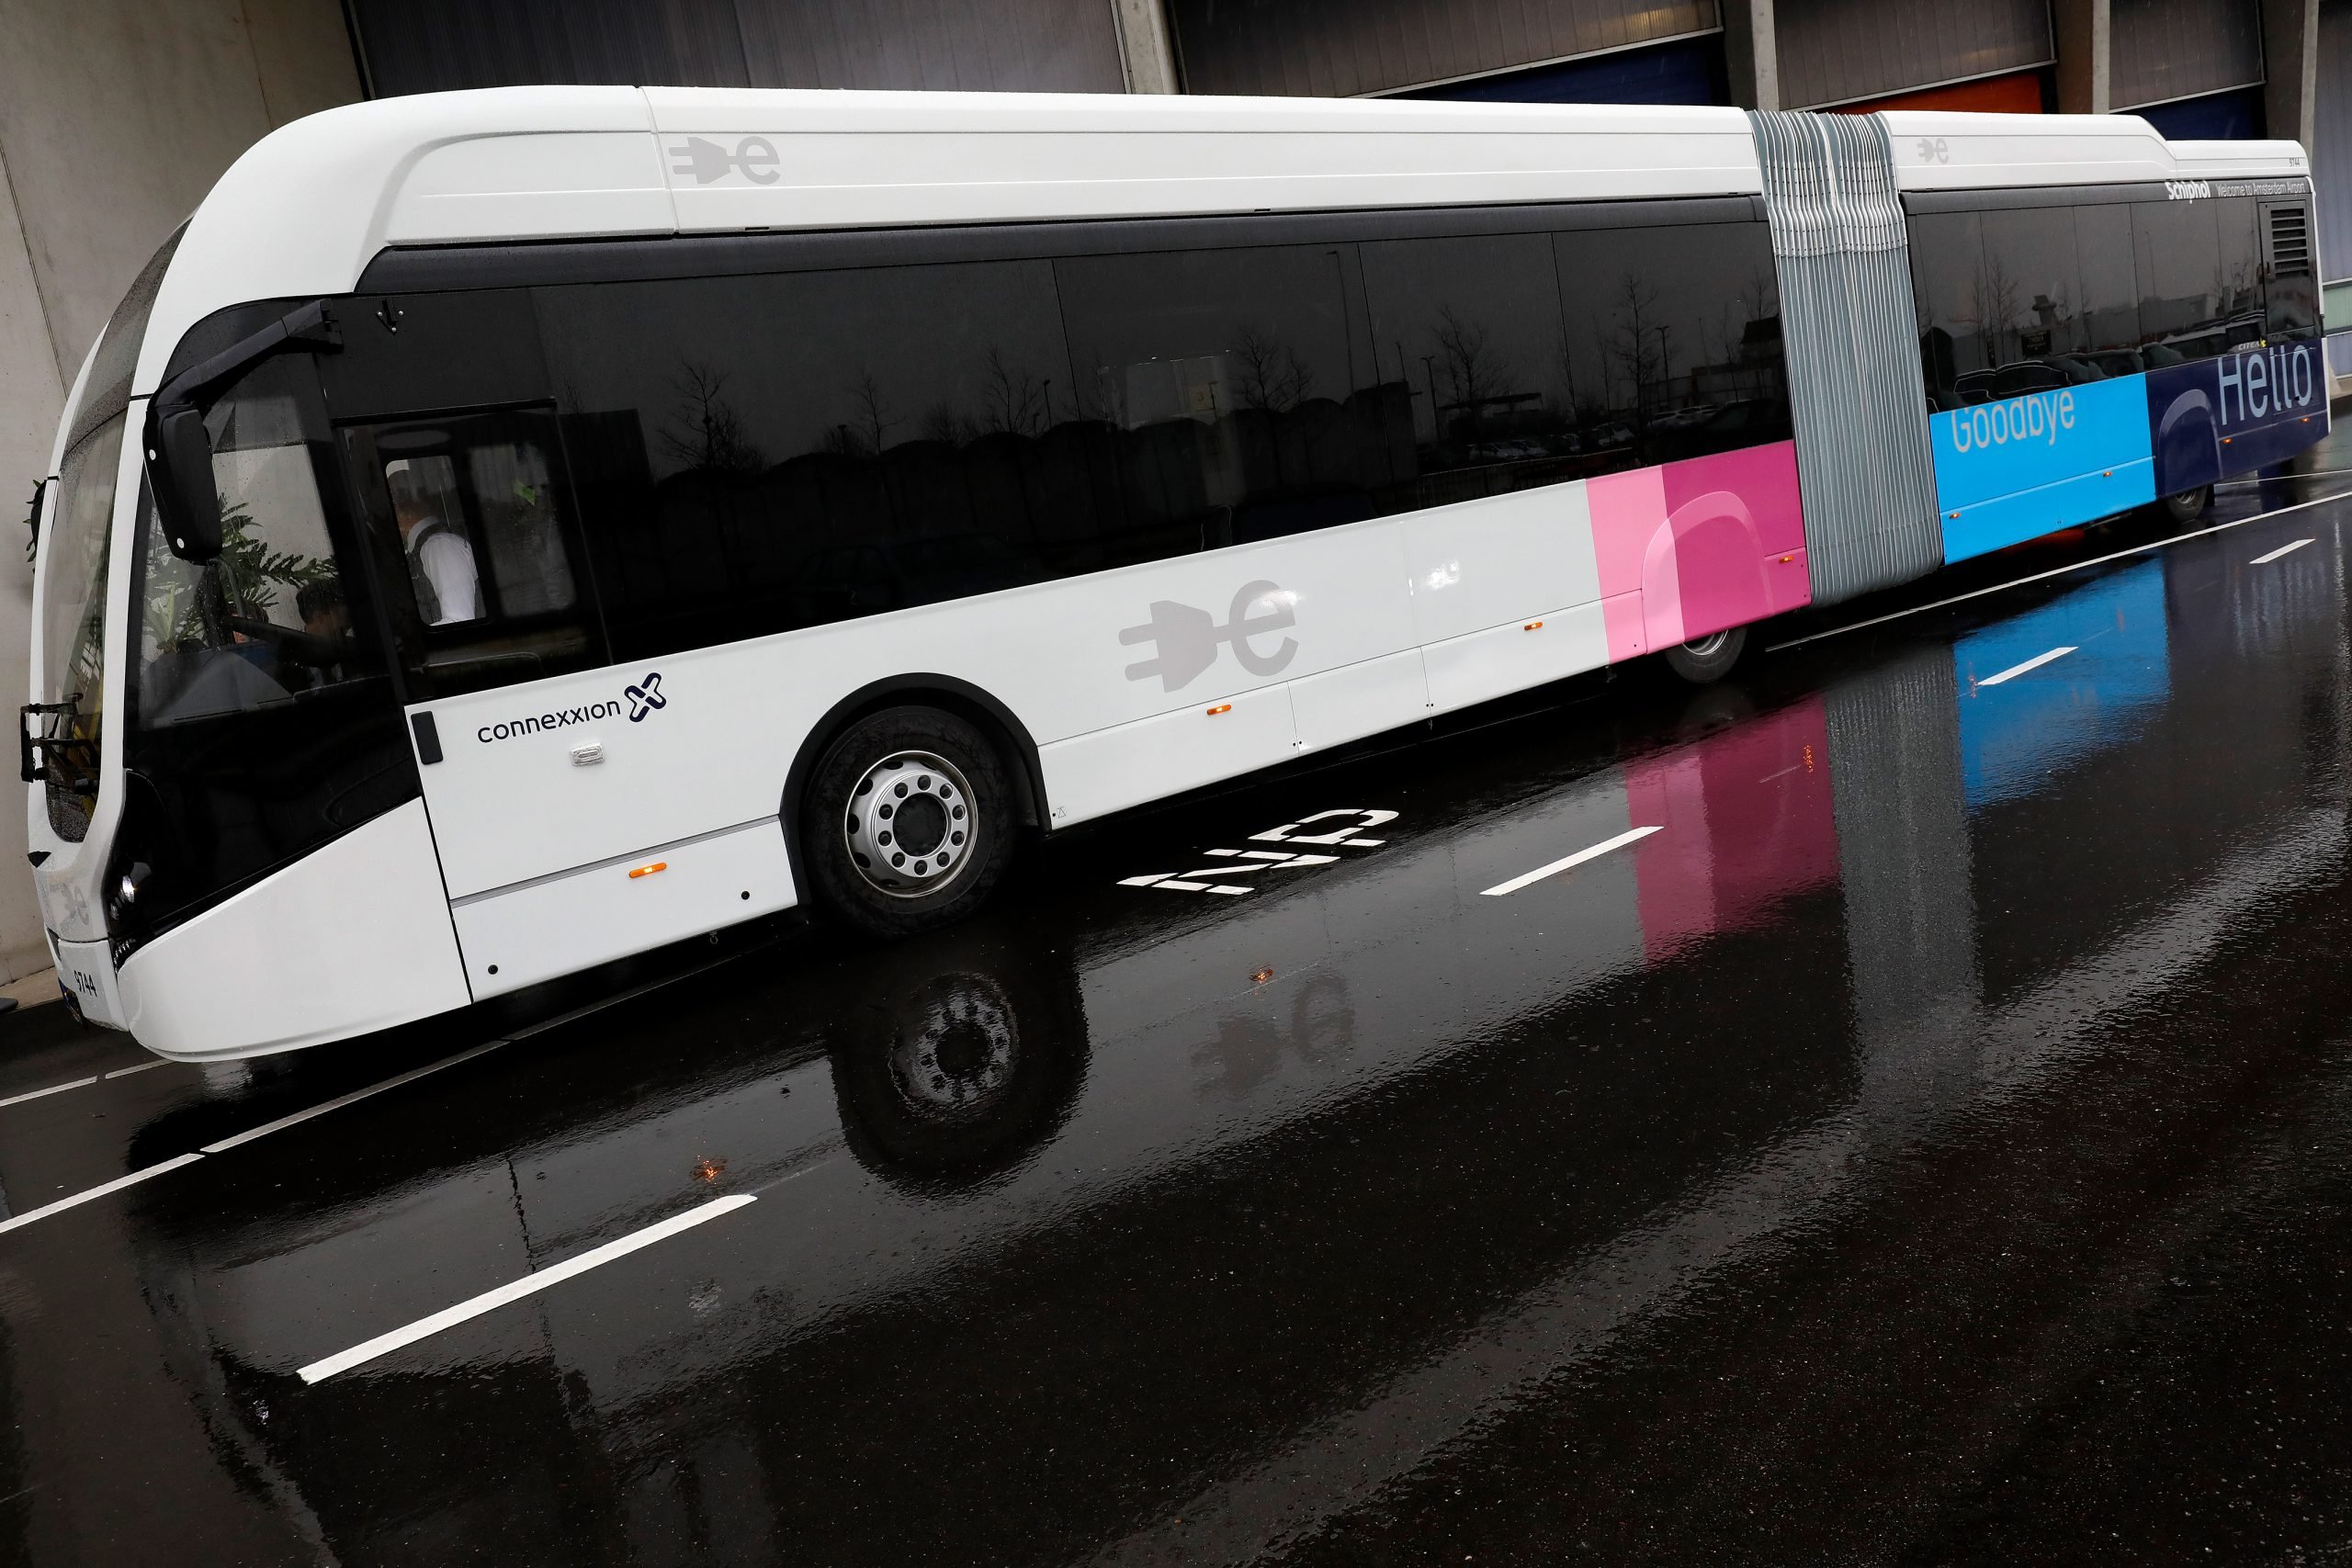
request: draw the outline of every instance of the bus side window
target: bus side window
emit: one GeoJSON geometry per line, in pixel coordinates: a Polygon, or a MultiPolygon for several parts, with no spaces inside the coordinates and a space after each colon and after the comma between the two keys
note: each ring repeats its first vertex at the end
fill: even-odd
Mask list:
{"type": "Polygon", "coordinates": [[[600,662],[593,626],[582,613],[560,496],[553,418],[542,412],[470,415],[353,428],[345,432],[367,502],[378,570],[413,702],[565,673],[600,662]]]}

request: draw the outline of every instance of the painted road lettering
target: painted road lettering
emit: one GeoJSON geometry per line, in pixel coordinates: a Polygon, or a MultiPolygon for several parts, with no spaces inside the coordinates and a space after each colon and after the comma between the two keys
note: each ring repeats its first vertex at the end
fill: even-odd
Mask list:
{"type": "MultiPolygon", "coordinates": [[[[1303,870],[1338,863],[1346,857],[1334,854],[1255,849],[1212,848],[1200,852],[1203,856],[1223,863],[1185,871],[1147,874],[1120,879],[1116,886],[1233,897],[1248,894],[1262,884],[1244,884],[1233,879],[1257,872],[1303,870]]],[[[1396,819],[1400,813],[1390,810],[1333,807],[1250,836],[1250,843],[1276,842],[1321,847],[1379,848],[1387,840],[1361,835],[1396,819]]]]}

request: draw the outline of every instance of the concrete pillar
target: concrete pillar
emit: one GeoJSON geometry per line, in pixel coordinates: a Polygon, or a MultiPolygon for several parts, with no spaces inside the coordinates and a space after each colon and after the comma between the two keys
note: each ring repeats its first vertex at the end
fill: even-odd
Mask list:
{"type": "MultiPolygon", "coordinates": [[[[339,0],[178,0],[164,6],[139,0],[10,0],[0,45],[0,707],[12,720],[28,685],[30,575],[19,530],[25,499],[46,468],[65,389],[132,276],[240,152],[277,125],[359,96],[339,0]]],[[[25,862],[24,795],[0,800],[0,980],[48,965],[40,922],[25,862]]]]}
{"type": "Polygon", "coordinates": [[[1133,94],[1174,94],[1182,91],[1164,0],[1111,0],[1121,47],[1123,67],[1127,91],[1133,94]]]}
{"type": "Polygon", "coordinates": [[[2264,103],[2267,136],[2296,141],[2310,150],[2314,139],[2317,85],[2319,0],[2262,0],[2261,14],[2265,70],[2264,103]]]}
{"type": "Polygon", "coordinates": [[[2112,111],[2112,44],[2110,0],[2053,0],[2052,15],[2055,37],[2057,101],[2060,113],[2103,114],[2112,111]]]}
{"type": "Polygon", "coordinates": [[[1720,0],[1730,96],[1736,106],[1751,109],[1775,110],[1781,107],[1779,81],[1774,0],[1720,0]]]}

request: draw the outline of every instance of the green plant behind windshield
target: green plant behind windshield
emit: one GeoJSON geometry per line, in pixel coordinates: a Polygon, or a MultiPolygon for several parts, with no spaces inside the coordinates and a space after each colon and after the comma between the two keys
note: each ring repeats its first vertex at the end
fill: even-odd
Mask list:
{"type": "MultiPolygon", "coordinates": [[[[274,549],[254,532],[254,521],[245,502],[225,503],[221,519],[221,554],[199,574],[190,568],[152,572],[144,611],[144,631],[150,646],[158,651],[183,646],[219,646],[230,640],[226,626],[213,626],[210,617],[221,612],[246,620],[268,620],[279,602],[279,588],[301,589],[337,578],[333,560],[274,549]],[[217,584],[217,600],[207,589],[217,584]]],[[[164,543],[158,536],[150,539],[151,559],[164,543]]]]}

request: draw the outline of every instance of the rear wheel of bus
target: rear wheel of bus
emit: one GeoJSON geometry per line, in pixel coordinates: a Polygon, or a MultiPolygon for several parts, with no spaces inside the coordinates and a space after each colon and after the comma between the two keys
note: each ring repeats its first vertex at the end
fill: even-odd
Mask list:
{"type": "Polygon", "coordinates": [[[2193,522],[2205,515],[2211,504],[2214,493],[2211,485],[2204,485],[2162,497],[2158,503],[2166,517],[2174,523],[2183,525],[2193,522]]]}
{"type": "Polygon", "coordinates": [[[809,783],[803,811],[802,841],[807,876],[822,904],[850,925],[876,936],[901,936],[953,923],[977,908],[992,890],[1012,852],[1016,812],[1010,782],[996,747],[967,720],[925,707],[897,707],[858,718],[828,750],[809,783]]]}
{"type": "Polygon", "coordinates": [[[1744,653],[1748,628],[1738,626],[1665,650],[1666,662],[1678,675],[1695,684],[1709,684],[1729,673],[1744,653]]]}

